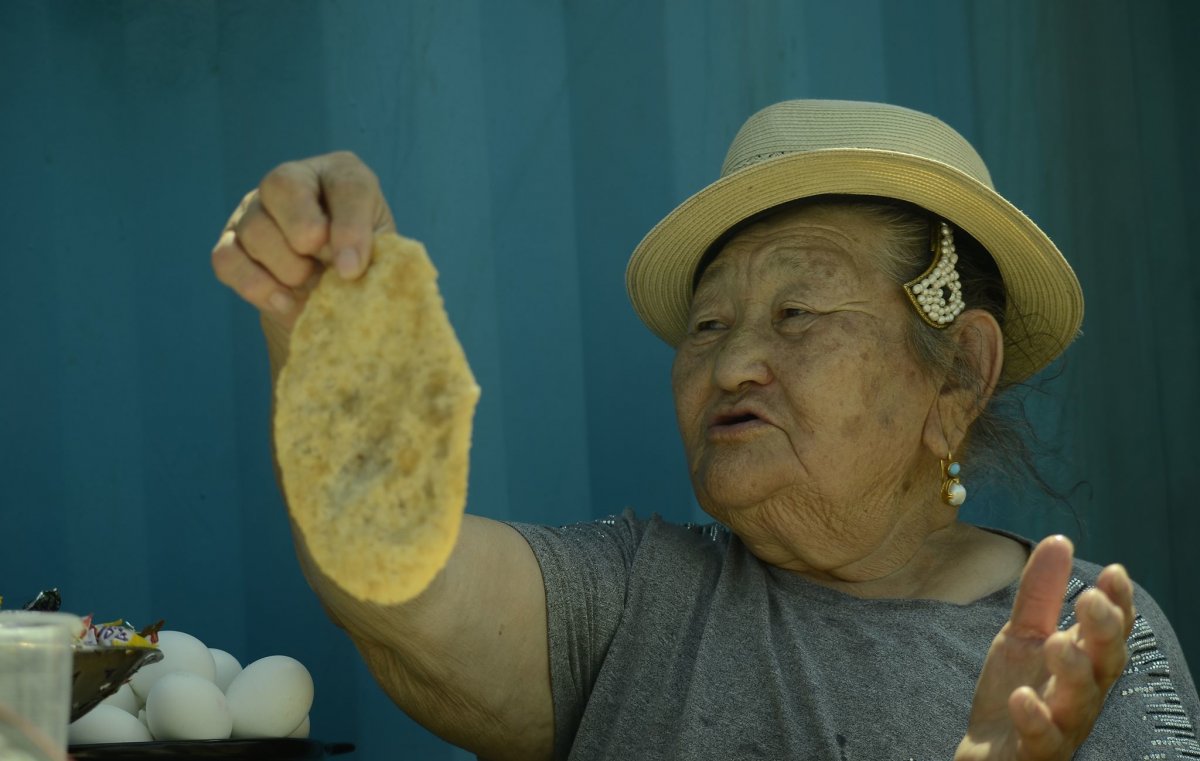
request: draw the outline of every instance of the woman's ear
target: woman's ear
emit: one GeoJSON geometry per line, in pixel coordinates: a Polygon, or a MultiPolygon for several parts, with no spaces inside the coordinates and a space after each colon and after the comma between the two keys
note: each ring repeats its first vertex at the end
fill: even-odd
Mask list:
{"type": "Polygon", "coordinates": [[[936,457],[943,458],[960,447],[970,426],[990,400],[998,384],[1004,358],[1003,333],[995,318],[983,309],[971,309],[960,314],[948,328],[956,345],[954,366],[942,381],[937,397],[928,414],[923,435],[924,444],[936,457]]]}

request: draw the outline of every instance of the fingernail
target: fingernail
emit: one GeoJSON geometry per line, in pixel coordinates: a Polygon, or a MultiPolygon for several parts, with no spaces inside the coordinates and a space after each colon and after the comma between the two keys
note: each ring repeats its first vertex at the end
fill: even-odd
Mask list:
{"type": "Polygon", "coordinates": [[[1052,538],[1055,543],[1065,545],[1072,554],[1074,553],[1074,545],[1070,538],[1063,534],[1055,534],[1052,538]]]}
{"type": "Polygon", "coordinates": [[[356,251],[350,247],[342,250],[336,255],[335,265],[339,273],[344,277],[352,277],[357,274],[358,266],[358,256],[356,251]]]}
{"type": "Polygon", "coordinates": [[[269,305],[276,311],[282,313],[286,313],[290,311],[294,304],[294,300],[284,292],[278,291],[269,296],[269,305]]]}

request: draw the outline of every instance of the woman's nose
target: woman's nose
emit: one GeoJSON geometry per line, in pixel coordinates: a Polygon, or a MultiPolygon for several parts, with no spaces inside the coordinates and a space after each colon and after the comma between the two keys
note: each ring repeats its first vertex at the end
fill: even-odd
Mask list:
{"type": "Polygon", "coordinates": [[[773,380],[773,376],[769,354],[769,341],[756,330],[748,326],[739,326],[731,329],[725,337],[717,354],[714,370],[714,382],[720,388],[727,391],[735,392],[748,382],[764,386],[773,380]]]}

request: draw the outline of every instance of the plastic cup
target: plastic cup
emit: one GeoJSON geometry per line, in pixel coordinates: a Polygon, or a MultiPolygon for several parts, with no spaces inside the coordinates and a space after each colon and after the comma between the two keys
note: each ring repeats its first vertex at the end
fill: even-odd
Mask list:
{"type": "Polygon", "coordinates": [[[0,758],[65,759],[71,700],[72,670],[72,635],[60,622],[21,620],[0,616],[0,758]]]}

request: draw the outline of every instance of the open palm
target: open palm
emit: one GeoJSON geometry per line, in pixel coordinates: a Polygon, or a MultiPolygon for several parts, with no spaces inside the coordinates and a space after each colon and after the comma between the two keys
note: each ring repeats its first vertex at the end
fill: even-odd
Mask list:
{"type": "Polygon", "coordinates": [[[1011,617],[992,642],[976,689],[967,734],[958,747],[955,761],[1035,761],[1069,759],[1089,734],[1111,685],[1120,675],[1128,658],[1125,642],[1133,626],[1132,584],[1121,565],[1107,566],[1098,578],[1096,587],[1081,594],[1076,605],[1076,623],[1064,631],[1057,630],[1064,593],[1071,572],[1073,548],[1069,540],[1060,536],[1043,540],[1033,552],[1023,574],[1011,617]]]}

